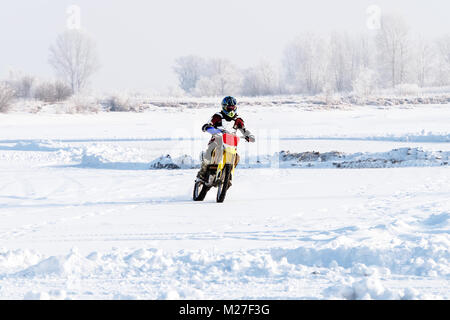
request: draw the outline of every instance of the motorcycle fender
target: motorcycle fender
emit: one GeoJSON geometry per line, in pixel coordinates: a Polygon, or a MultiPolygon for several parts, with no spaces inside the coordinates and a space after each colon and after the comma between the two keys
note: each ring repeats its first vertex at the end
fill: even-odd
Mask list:
{"type": "Polygon", "coordinates": [[[217,177],[221,176],[220,175],[221,170],[222,171],[226,164],[232,164],[233,170],[234,173],[234,166],[235,158],[237,154],[237,150],[234,148],[226,147],[224,150],[222,159],[221,163],[218,164],[217,177]]]}

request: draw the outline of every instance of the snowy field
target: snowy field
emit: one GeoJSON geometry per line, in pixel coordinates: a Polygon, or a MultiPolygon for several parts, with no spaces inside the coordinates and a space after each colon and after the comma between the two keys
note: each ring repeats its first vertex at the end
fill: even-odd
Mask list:
{"type": "Polygon", "coordinates": [[[0,115],[0,299],[450,299],[450,105],[425,105],[413,107],[353,107],[347,110],[303,110],[293,107],[242,107],[239,112],[258,141],[253,145],[240,145],[242,160],[224,204],[216,204],[214,188],[202,204],[191,201],[199,154],[210,138],[199,129],[217,109],[162,108],[141,113],[102,113],[89,115],[12,113],[0,115]],[[179,168],[174,170],[157,169],[169,163],[179,168]]]}

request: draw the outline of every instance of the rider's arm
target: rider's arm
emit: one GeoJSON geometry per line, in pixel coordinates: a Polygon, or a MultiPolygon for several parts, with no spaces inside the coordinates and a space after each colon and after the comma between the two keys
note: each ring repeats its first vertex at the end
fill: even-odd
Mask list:
{"type": "Polygon", "coordinates": [[[255,140],[255,138],[248,129],[245,128],[244,122],[242,118],[238,118],[235,120],[234,129],[239,129],[244,136],[247,141],[250,142],[254,142],[255,140]]]}
{"type": "Polygon", "coordinates": [[[233,128],[236,129],[241,129],[239,130],[245,129],[245,127],[244,122],[242,118],[239,117],[234,120],[235,122],[233,128]]]}
{"type": "Polygon", "coordinates": [[[212,128],[210,127],[216,128],[222,125],[222,118],[220,115],[216,114],[215,114],[207,124],[203,125],[202,130],[203,131],[205,132],[208,128],[212,128]]]}

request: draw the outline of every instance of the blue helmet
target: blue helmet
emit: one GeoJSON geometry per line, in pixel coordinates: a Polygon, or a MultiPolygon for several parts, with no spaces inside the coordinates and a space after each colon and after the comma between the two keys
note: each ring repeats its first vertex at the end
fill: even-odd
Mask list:
{"type": "Polygon", "coordinates": [[[222,109],[225,114],[230,117],[234,117],[236,113],[237,109],[237,101],[234,97],[228,96],[222,100],[222,109]]]}

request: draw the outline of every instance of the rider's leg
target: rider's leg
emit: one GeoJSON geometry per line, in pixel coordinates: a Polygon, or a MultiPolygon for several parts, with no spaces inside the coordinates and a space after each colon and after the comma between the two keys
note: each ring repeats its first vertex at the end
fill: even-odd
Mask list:
{"type": "Polygon", "coordinates": [[[222,137],[220,136],[214,136],[211,140],[209,144],[205,154],[205,158],[209,161],[210,164],[217,164],[221,162],[222,161],[223,153],[223,144],[222,137]],[[212,156],[213,152],[214,150],[215,152],[214,157],[212,156]]]}
{"type": "Polygon", "coordinates": [[[222,157],[222,138],[220,137],[213,137],[210,141],[208,145],[208,147],[203,156],[201,167],[201,168],[197,175],[198,178],[205,180],[207,179],[207,173],[208,165],[213,164],[217,164],[221,161],[222,157]],[[215,155],[213,159],[213,155],[212,157],[214,151],[215,151],[215,155]]]}
{"type": "Polygon", "coordinates": [[[207,177],[207,171],[209,163],[209,161],[204,158],[203,159],[201,165],[201,167],[196,177],[206,181],[207,177]]]}
{"type": "Polygon", "coordinates": [[[213,141],[211,141],[208,145],[207,149],[204,154],[204,161],[205,159],[208,163],[209,164],[213,163],[213,159],[212,155],[214,150],[216,149],[217,145],[218,144],[213,141]]]}
{"type": "Polygon", "coordinates": [[[235,168],[236,168],[240,161],[240,157],[239,154],[236,153],[235,162],[235,168]]]}

